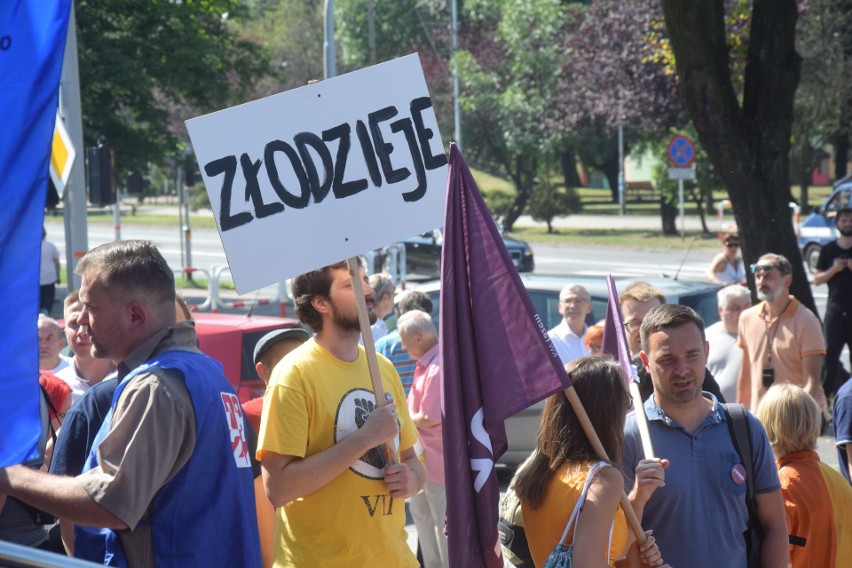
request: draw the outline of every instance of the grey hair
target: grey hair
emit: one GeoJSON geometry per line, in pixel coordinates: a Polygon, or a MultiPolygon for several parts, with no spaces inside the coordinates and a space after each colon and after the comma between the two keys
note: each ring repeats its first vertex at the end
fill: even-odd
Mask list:
{"type": "Polygon", "coordinates": [[[721,288],[717,293],[717,298],[718,306],[724,309],[731,300],[735,300],[746,297],[751,305],[751,298],[749,289],[738,284],[734,284],[721,288]]]}
{"type": "Polygon", "coordinates": [[[586,288],[579,284],[575,283],[569,283],[562,288],[559,295],[559,300],[562,301],[567,295],[573,294],[581,297],[585,300],[590,300],[590,294],[586,288]]]}
{"type": "Polygon", "coordinates": [[[401,335],[402,334],[428,335],[437,336],[437,331],[430,315],[424,311],[418,310],[411,310],[401,315],[396,323],[401,335]]]}
{"type": "Polygon", "coordinates": [[[772,253],[766,253],[759,258],[758,263],[765,259],[771,259],[782,275],[792,274],[792,265],[786,257],[780,254],[772,253]]]}

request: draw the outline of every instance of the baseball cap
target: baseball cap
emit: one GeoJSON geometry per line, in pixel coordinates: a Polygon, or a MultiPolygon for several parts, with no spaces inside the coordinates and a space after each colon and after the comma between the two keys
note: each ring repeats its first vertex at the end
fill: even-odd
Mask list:
{"type": "Polygon", "coordinates": [[[286,328],[273,330],[264,335],[257,343],[254,350],[253,360],[256,364],[259,359],[269,347],[278,342],[285,339],[296,339],[304,342],[310,339],[311,335],[308,331],[300,327],[286,328]]]}

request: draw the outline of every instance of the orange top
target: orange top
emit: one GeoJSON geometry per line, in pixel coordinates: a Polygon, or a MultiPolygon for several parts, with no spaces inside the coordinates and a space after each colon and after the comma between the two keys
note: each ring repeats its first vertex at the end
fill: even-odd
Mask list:
{"type": "Polygon", "coordinates": [[[852,488],[839,472],[820,462],[818,454],[812,450],[788,454],[777,461],[785,506],[788,528],[791,539],[790,551],[793,568],[822,567],[826,568],[848,566],[852,553],[852,488]]]}
{"type": "MultiPolygon", "coordinates": [[[[526,535],[533,560],[536,566],[543,566],[551,552],[558,542],[584,486],[588,468],[569,471],[567,464],[561,474],[553,475],[546,490],[542,504],[536,509],[522,505],[521,510],[526,535]]],[[[614,567],[614,561],[626,554],[629,541],[627,524],[623,511],[619,508],[615,511],[610,554],[610,565],[614,567]]],[[[573,526],[565,542],[567,545],[573,541],[573,526]]],[[[607,558],[606,550],[601,550],[601,558],[607,558]]],[[[582,521],[582,512],[575,524],[582,521]]]]}

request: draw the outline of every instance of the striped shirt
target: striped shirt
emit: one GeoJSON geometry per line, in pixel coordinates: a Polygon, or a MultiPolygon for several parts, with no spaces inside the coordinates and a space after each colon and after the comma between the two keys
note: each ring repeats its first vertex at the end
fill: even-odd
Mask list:
{"type": "Polygon", "coordinates": [[[738,400],[755,412],[758,403],[767,390],[762,381],[763,368],[773,368],[775,383],[790,382],[802,387],[804,383],[803,357],[814,355],[823,356],[826,352],[825,341],[819,321],[811,311],[790,295],[790,303],[779,317],[772,319],[766,311],[766,301],[762,302],[744,311],[740,316],[737,344],[743,351],[743,361],[738,388],[738,400]]]}
{"type": "MultiPolygon", "coordinates": [[[[410,358],[407,351],[403,348],[398,330],[393,330],[379,340],[376,344],[376,351],[383,355],[391,361],[397,370],[405,392],[407,397],[413,383],[416,361],[410,358]]],[[[399,400],[396,404],[403,404],[399,400]]]]}

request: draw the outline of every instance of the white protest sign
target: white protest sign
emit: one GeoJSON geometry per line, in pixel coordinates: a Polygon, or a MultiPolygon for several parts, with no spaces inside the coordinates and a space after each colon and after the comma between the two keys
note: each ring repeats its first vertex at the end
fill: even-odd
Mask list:
{"type": "Polygon", "coordinates": [[[186,122],[238,293],[245,293],[435,228],[442,224],[447,180],[447,160],[418,56],[412,55],[190,120],[186,122]]]}

